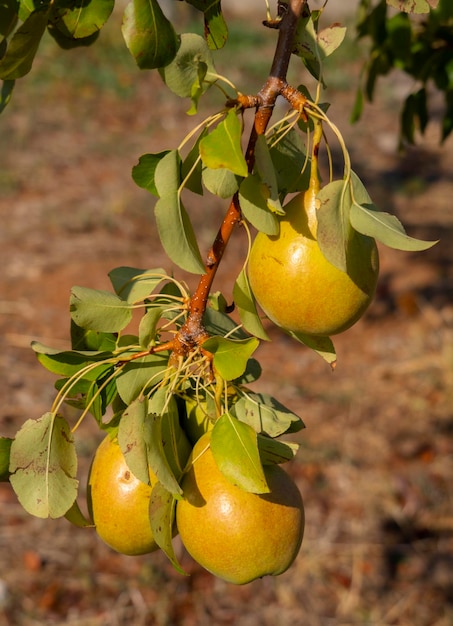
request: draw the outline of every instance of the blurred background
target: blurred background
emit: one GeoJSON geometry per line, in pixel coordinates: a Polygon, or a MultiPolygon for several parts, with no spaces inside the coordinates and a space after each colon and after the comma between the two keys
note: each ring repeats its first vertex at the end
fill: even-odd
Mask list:
{"type": "MultiPolygon", "coordinates": [[[[176,551],[189,576],[180,576],[161,554],[133,558],[116,554],[99,541],[92,529],[77,529],[64,520],[42,520],[26,515],[8,484],[0,484],[0,625],[141,626],[275,626],[321,626],[359,624],[419,626],[451,626],[453,619],[453,281],[452,259],[453,138],[440,147],[436,97],[433,93],[434,118],[416,146],[398,153],[399,109],[411,86],[398,72],[381,81],[375,103],[367,105],[361,121],[352,127],[349,122],[366,43],[356,44],[351,27],[345,43],[327,64],[325,98],[331,105],[329,113],[344,135],[354,168],[365,183],[376,205],[399,216],[411,236],[441,241],[428,252],[406,253],[381,248],[381,278],[376,298],[362,322],[334,340],[339,362],[334,372],[313,353],[269,326],[273,342],[261,345],[257,354],[264,371],[255,388],[271,393],[301,416],[307,428],[293,437],[301,444],[297,459],[286,467],[302,491],[306,509],[306,536],[295,564],[284,575],[237,587],[216,579],[193,563],[175,539],[176,551]]],[[[54,396],[54,377],[39,365],[29,345],[33,339],[62,349],[69,346],[69,291],[74,284],[109,290],[108,272],[121,264],[145,268],[164,266],[193,285],[193,279],[172,268],[160,247],[153,221],[153,197],[133,184],[130,172],[141,154],[176,147],[195,123],[224,103],[214,93],[195,119],[185,115],[189,105],[168,93],[156,72],[139,72],[119,36],[121,9],[117,9],[93,48],[62,52],[49,37],[41,48],[31,74],[17,83],[12,101],[0,118],[2,149],[0,153],[0,374],[3,389],[0,410],[0,435],[12,436],[25,420],[37,418],[50,407],[54,396]]],[[[264,14],[243,14],[256,5],[251,1],[230,16],[231,45],[217,56],[217,66],[245,93],[257,92],[267,76],[277,32],[260,27],[264,14]]],[[[188,196],[187,205],[204,251],[211,244],[227,204],[208,197],[188,196]]],[[[237,232],[227,251],[215,288],[230,298],[233,281],[244,261],[244,233],[237,232]]],[[[102,435],[88,419],[77,433],[82,501],[90,458],[102,435]]],[[[331,2],[327,20],[350,23],[352,2],[331,2]]],[[[291,83],[313,85],[296,57],[289,76],[291,83]]],[[[179,6],[185,26],[193,18],[186,6],[179,6]]],[[[341,156],[333,143],[334,158],[341,156]]]]}

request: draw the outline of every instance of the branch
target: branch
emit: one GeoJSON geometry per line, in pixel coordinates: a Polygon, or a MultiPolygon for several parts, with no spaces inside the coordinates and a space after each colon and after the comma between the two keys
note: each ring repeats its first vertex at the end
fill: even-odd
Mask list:
{"type": "MultiPolygon", "coordinates": [[[[253,171],[254,161],[254,154],[257,137],[265,132],[273,112],[277,96],[289,88],[286,81],[288,68],[292,52],[294,37],[297,25],[307,0],[290,0],[287,10],[279,23],[279,35],[269,77],[257,96],[248,97],[248,102],[252,102],[256,109],[255,114],[254,125],[251,131],[245,155],[249,172],[253,171]]],[[[201,276],[198,286],[189,303],[189,313],[186,321],[175,338],[173,348],[173,358],[185,356],[195,345],[199,345],[209,336],[203,325],[203,316],[206,309],[208,299],[217,271],[234,228],[241,222],[242,216],[237,192],[232,199],[212,246],[207,255],[206,266],[206,273],[201,276]]]]}

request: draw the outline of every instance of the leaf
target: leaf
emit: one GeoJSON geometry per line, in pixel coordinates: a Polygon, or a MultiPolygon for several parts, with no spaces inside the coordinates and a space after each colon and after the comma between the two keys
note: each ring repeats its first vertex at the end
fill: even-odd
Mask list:
{"type": "Polygon", "coordinates": [[[269,152],[274,164],[274,168],[277,179],[277,185],[280,193],[283,197],[288,193],[303,191],[307,189],[309,184],[310,164],[310,160],[306,156],[305,146],[303,142],[301,134],[292,129],[277,141],[272,136],[269,140],[270,147],[269,152]]]}
{"type": "Polygon", "coordinates": [[[295,456],[299,447],[297,443],[279,441],[262,435],[258,435],[258,444],[261,461],[263,465],[280,464],[292,460],[295,456]]]}
{"type": "Polygon", "coordinates": [[[80,327],[92,330],[104,332],[118,332],[127,326],[132,318],[132,308],[130,304],[116,295],[106,291],[93,289],[85,287],[76,286],[72,288],[70,298],[70,308],[71,316],[75,323],[80,327]]]}
{"type": "Polygon", "coordinates": [[[266,187],[268,191],[267,198],[267,205],[270,210],[280,215],[284,215],[279,196],[279,191],[276,172],[269,148],[264,135],[258,135],[255,148],[255,168],[262,182],[266,187]]]}
{"type": "Polygon", "coordinates": [[[239,200],[242,212],[246,219],[258,230],[271,236],[279,234],[279,223],[275,214],[269,209],[267,199],[269,193],[267,186],[263,184],[258,174],[252,174],[243,180],[239,189],[239,200]]]}
{"type": "Polygon", "coordinates": [[[431,9],[434,9],[438,6],[439,0],[386,0],[388,5],[400,11],[411,13],[420,14],[429,13],[431,9]]]}
{"type": "Polygon", "coordinates": [[[299,416],[295,414],[277,400],[268,394],[258,393],[247,391],[234,405],[235,416],[241,421],[248,424],[258,433],[264,433],[271,437],[277,437],[285,433],[296,432],[304,428],[304,424],[299,416]]]}
{"type": "Polygon", "coordinates": [[[64,6],[54,6],[50,17],[53,27],[57,28],[65,37],[70,38],[79,39],[89,37],[99,31],[110,17],[114,7],[114,0],[81,0],[80,2],[74,3],[69,3],[64,6]]]}
{"type": "Polygon", "coordinates": [[[212,336],[202,343],[203,348],[214,355],[213,363],[216,370],[224,380],[230,381],[240,377],[246,370],[248,360],[259,345],[259,340],[253,337],[241,340],[228,339],[224,337],[216,336],[212,336]]]}
{"type": "Polygon", "coordinates": [[[151,439],[148,417],[148,403],[146,398],[133,400],[124,411],[119,423],[118,434],[118,443],[127,465],[136,478],[146,484],[150,484],[150,479],[148,457],[148,446],[151,439]]]}
{"type": "Polygon", "coordinates": [[[154,195],[159,196],[155,183],[155,171],[157,166],[161,159],[167,155],[171,151],[167,150],[154,154],[145,154],[140,157],[138,164],[133,167],[132,172],[132,177],[135,183],[140,187],[147,190],[154,195]]]}
{"type": "Polygon", "coordinates": [[[154,208],[156,223],[160,239],[166,253],[171,260],[181,268],[191,273],[198,274],[204,274],[206,270],[202,260],[193,228],[186,210],[180,199],[180,195],[176,193],[159,199],[154,208]]]}
{"type": "Polygon", "coordinates": [[[10,451],[13,440],[14,439],[5,437],[0,437],[0,482],[8,481],[9,479],[10,451]]]}
{"type": "Polygon", "coordinates": [[[179,563],[175,554],[172,543],[172,539],[174,534],[174,524],[176,504],[176,500],[172,494],[158,481],[153,488],[151,494],[149,511],[151,528],[153,537],[159,547],[161,548],[177,571],[183,575],[187,575],[179,563]]]}
{"type": "Polygon", "coordinates": [[[180,38],[180,45],[176,55],[172,62],[164,67],[159,69],[159,71],[167,87],[177,95],[181,97],[192,97],[192,86],[198,82],[200,66],[205,65],[203,88],[204,92],[217,79],[211,51],[210,51],[206,42],[201,36],[191,33],[183,33],[180,38]]]}
{"type": "MultiPolygon", "coordinates": [[[[107,359],[111,358],[112,354],[107,352],[74,351],[63,351],[45,346],[44,344],[35,341],[30,345],[36,354],[39,361],[48,371],[61,376],[71,376],[90,364],[98,363],[103,369],[103,371],[110,369],[113,365],[104,363],[107,359]]],[[[93,374],[92,371],[86,372],[85,377],[93,379],[99,373],[93,374]]]]}
{"type": "Polygon", "coordinates": [[[24,76],[30,71],[36,54],[47,25],[49,14],[49,9],[34,11],[15,32],[8,46],[6,53],[0,60],[0,79],[7,81],[15,80],[24,76]]]}
{"type": "Polygon", "coordinates": [[[123,18],[122,31],[126,44],[140,69],[152,69],[167,66],[175,58],[179,45],[179,39],[171,23],[164,14],[157,0],[132,0],[126,7],[123,18]]]}
{"type": "Polygon", "coordinates": [[[85,517],[81,510],[76,500],[64,516],[68,521],[77,527],[81,528],[92,527],[93,523],[85,517]]]}
{"type": "Polygon", "coordinates": [[[257,433],[248,425],[225,413],[217,420],[212,431],[210,444],[212,453],[219,469],[231,482],[246,491],[254,493],[269,493],[269,488],[266,481],[259,453],[257,439],[257,433]]]}
{"type": "Polygon", "coordinates": [[[181,158],[178,150],[171,150],[166,153],[159,161],[156,165],[154,173],[154,182],[157,191],[157,195],[161,197],[171,196],[176,193],[177,193],[182,182],[181,171],[181,158]]]}
{"type": "Polygon", "coordinates": [[[231,197],[238,191],[238,178],[231,170],[224,168],[213,169],[205,167],[202,171],[202,180],[204,185],[209,192],[223,199],[231,197]]]}
{"type": "Polygon", "coordinates": [[[349,213],[352,202],[350,192],[343,180],[338,180],[325,185],[316,196],[320,204],[317,213],[317,240],[324,257],[333,265],[342,271],[347,273],[348,265],[348,248],[351,235],[351,226],[349,220],[349,213]]]}
{"type": "Polygon", "coordinates": [[[205,37],[210,48],[215,49],[220,49],[225,43],[227,39],[228,33],[227,27],[221,11],[221,0],[185,0],[191,5],[204,13],[205,37]]]}
{"type": "Polygon", "coordinates": [[[18,432],[11,448],[10,471],[10,481],[21,504],[27,512],[41,518],[57,518],[66,514],[73,504],[77,496],[78,482],[76,478],[77,468],[77,457],[74,443],[68,423],[60,416],[49,412],[36,420],[27,420],[18,432]]]}
{"type": "Polygon", "coordinates": [[[168,367],[168,354],[159,353],[140,358],[125,364],[116,378],[117,389],[120,396],[127,406],[132,402],[145,390],[148,385],[154,385],[160,382],[163,378],[168,367]]]}
{"type": "Polygon", "coordinates": [[[167,278],[166,271],[162,268],[158,268],[146,270],[123,266],[114,269],[108,273],[111,282],[116,294],[126,301],[131,304],[141,302],[151,294],[163,280],[167,278]]]}
{"type": "Polygon", "coordinates": [[[313,350],[320,356],[330,365],[333,370],[336,366],[336,352],[332,340],[328,337],[305,335],[301,333],[295,333],[291,331],[287,332],[295,339],[313,350]]]}
{"type": "Polygon", "coordinates": [[[437,241],[425,241],[413,238],[407,235],[403,226],[396,216],[383,212],[379,211],[372,202],[362,183],[356,174],[352,173],[351,178],[351,182],[353,190],[354,200],[350,213],[350,220],[353,228],[364,235],[377,239],[387,246],[398,249],[408,251],[420,251],[428,249],[437,243],[437,241]]]}
{"type": "Polygon", "coordinates": [[[9,103],[11,99],[13,90],[15,85],[15,80],[5,80],[2,84],[0,91],[0,114],[9,103]]]}
{"type": "Polygon", "coordinates": [[[157,331],[156,333],[158,323],[161,318],[164,311],[162,307],[150,308],[141,319],[139,325],[139,337],[140,345],[145,349],[149,349],[157,337],[157,331]]]}
{"type": "Polygon", "coordinates": [[[199,195],[203,195],[202,176],[202,164],[199,152],[199,143],[202,137],[207,133],[207,129],[205,127],[198,137],[195,143],[185,158],[181,166],[181,176],[184,181],[184,187],[189,190],[199,195]]]}
{"type": "Polygon", "coordinates": [[[246,270],[242,269],[235,282],[233,290],[233,296],[235,304],[238,309],[241,322],[246,330],[251,334],[260,339],[268,341],[269,337],[264,329],[261,319],[258,313],[254,297],[248,280],[248,276],[246,270]]]}
{"type": "Polygon", "coordinates": [[[214,130],[200,141],[200,155],[204,164],[211,169],[225,168],[230,170],[235,174],[242,177],[248,176],[248,168],[242,150],[241,140],[242,130],[242,125],[237,115],[236,111],[232,108],[227,114],[223,121],[218,124],[214,130]]]}

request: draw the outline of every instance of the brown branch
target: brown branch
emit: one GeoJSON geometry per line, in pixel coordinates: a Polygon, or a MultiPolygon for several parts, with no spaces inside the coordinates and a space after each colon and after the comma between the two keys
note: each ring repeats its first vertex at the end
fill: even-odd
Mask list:
{"type": "MultiPolygon", "coordinates": [[[[271,118],[277,97],[283,92],[288,91],[286,78],[293,47],[294,33],[307,0],[290,0],[287,9],[279,23],[279,35],[269,77],[257,96],[242,96],[242,102],[238,97],[238,104],[246,107],[256,107],[254,123],[246,149],[245,156],[249,171],[253,171],[255,147],[258,135],[264,133],[271,118]]],[[[195,345],[199,345],[209,336],[203,325],[203,317],[213,282],[227,245],[235,227],[241,222],[242,216],[237,192],[231,202],[212,246],[207,255],[206,266],[206,273],[201,276],[198,286],[189,303],[189,313],[186,321],[174,339],[172,358],[177,359],[181,356],[185,356],[195,345]]]]}

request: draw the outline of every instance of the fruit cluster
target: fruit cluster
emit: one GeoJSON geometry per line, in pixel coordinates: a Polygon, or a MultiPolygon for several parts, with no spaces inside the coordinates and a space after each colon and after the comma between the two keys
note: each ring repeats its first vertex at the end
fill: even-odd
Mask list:
{"type": "MultiPolygon", "coordinates": [[[[189,554],[208,571],[231,583],[244,584],[265,575],[278,575],[287,570],[298,554],[304,532],[304,509],[300,492],[291,477],[278,465],[264,465],[264,472],[269,491],[263,494],[248,492],[231,482],[218,468],[211,449],[211,431],[209,427],[195,444],[186,465],[181,482],[183,497],[177,501],[173,535],[178,533],[189,554]]],[[[153,487],[158,483],[156,475],[150,469],[148,485],[135,477],[129,468],[117,440],[107,435],[98,448],[93,459],[88,482],[88,502],[90,514],[101,539],[116,551],[129,555],[137,555],[152,552],[159,548],[154,538],[150,522],[150,505],[153,487]]],[[[201,432],[207,428],[203,413],[198,412],[200,418],[195,425],[201,432]]],[[[183,459],[186,455],[186,446],[181,442],[179,450],[183,459]]],[[[194,421],[189,429],[193,432],[194,421]]]]}

